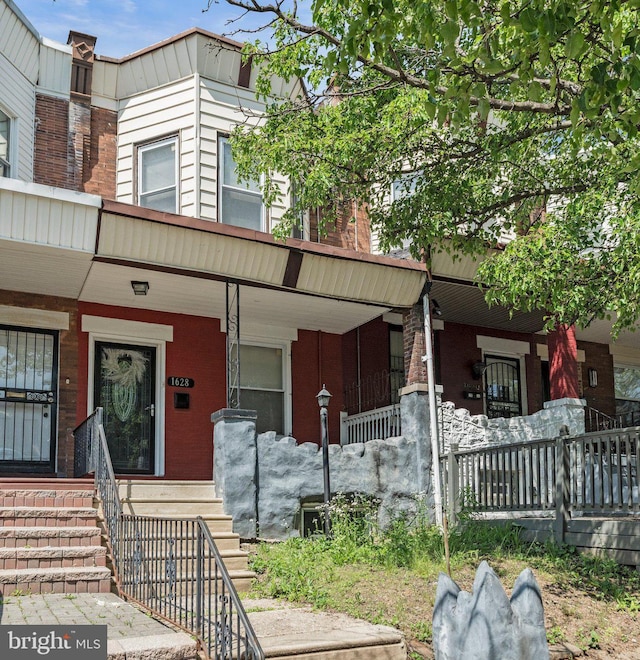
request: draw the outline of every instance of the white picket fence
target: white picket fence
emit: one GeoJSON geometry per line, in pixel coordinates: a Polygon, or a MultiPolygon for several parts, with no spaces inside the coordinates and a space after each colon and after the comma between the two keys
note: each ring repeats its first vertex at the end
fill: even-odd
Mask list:
{"type": "Polygon", "coordinates": [[[386,439],[390,437],[396,437],[401,435],[400,404],[387,406],[349,416],[345,411],[341,413],[341,445],[366,442],[376,439],[386,439]]]}

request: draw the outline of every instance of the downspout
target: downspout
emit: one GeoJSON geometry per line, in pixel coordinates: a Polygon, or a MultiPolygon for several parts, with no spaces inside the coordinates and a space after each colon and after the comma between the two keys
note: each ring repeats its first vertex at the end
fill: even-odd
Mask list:
{"type": "Polygon", "coordinates": [[[425,340],[425,354],[422,359],[426,369],[428,390],[430,435],[431,443],[433,492],[436,522],[440,528],[443,524],[442,493],[441,489],[438,434],[437,410],[433,353],[433,343],[431,317],[431,307],[429,295],[433,281],[429,279],[426,283],[423,292],[423,305],[425,340]]]}

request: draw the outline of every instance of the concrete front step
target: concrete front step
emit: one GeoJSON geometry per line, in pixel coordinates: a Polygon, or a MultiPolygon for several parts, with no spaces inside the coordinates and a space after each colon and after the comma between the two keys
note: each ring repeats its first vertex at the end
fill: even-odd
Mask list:
{"type": "Polygon", "coordinates": [[[60,546],[101,546],[101,530],[97,527],[86,526],[76,527],[53,527],[31,526],[6,526],[0,527],[0,545],[6,547],[22,547],[29,546],[33,547],[60,546]]]}
{"type": "Polygon", "coordinates": [[[151,499],[161,501],[171,501],[175,499],[216,499],[215,484],[211,481],[155,480],[121,480],[118,483],[121,498],[130,498],[151,499]]]}
{"type": "MultiPolygon", "coordinates": [[[[150,581],[150,587],[160,597],[170,593],[177,598],[190,597],[196,592],[197,586],[194,574],[178,570],[177,575],[170,582],[164,573],[153,574],[150,581]]],[[[229,576],[238,592],[244,593],[250,590],[255,575],[252,571],[244,570],[229,570],[229,576]]],[[[222,586],[222,579],[214,580],[212,571],[212,581],[205,581],[200,587],[205,594],[217,592],[221,594],[222,586]]],[[[130,586],[125,578],[120,582],[124,590],[128,591],[130,586]]],[[[135,587],[131,591],[135,596],[135,587]]],[[[165,567],[163,562],[161,569],[165,567]]],[[[147,587],[139,587],[143,589],[147,587]]]]}
{"type": "MultiPolygon", "coordinates": [[[[246,552],[239,550],[219,550],[222,559],[228,571],[239,571],[247,570],[248,556],[246,552]]],[[[162,543],[162,547],[155,549],[152,547],[149,554],[145,554],[145,560],[150,562],[159,561],[164,562],[167,557],[166,545],[162,543]]],[[[193,554],[177,546],[172,549],[173,557],[178,564],[185,564],[193,560],[193,554]]]]}
{"type": "Polygon", "coordinates": [[[73,507],[51,506],[47,507],[29,506],[2,506],[0,510],[0,522],[5,526],[36,526],[51,527],[70,526],[75,527],[96,525],[97,510],[91,507],[73,507]]]}
{"type": "Polygon", "coordinates": [[[58,547],[46,546],[44,547],[20,547],[0,548],[0,570],[7,569],[11,570],[18,569],[53,568],[106,567],[106,549],[101,546],[80,546],[58,547]]]}
{"type": "Polygon", "coordinates": [[[224,516],[222,499],[195,498],[162,500],[158,499],[124,498],[122,502],[124,512],[143,516],[147,515],[173,517],[196,517],[205,513],[211,516],[224,516]]]}
{"type": "Polygon", "coordinates": [[[111,572],[105,567],[73,567],[71,568],[44,568],[6,569],[0,570],[0,588],[5,596],[9,596],[15,593],[41,594],[46,593],[108,593],[111,589],[111,572]]]}
{"type": "Polygon", "coordinates": [[[249,617],[267,659],[275,660],[407,660],[407,650],[402,633],[392,627],[376,625],[341,614],[314,611],[308,607],[299,607],[266,599],[257,601],[242,600],[249,617]]]}

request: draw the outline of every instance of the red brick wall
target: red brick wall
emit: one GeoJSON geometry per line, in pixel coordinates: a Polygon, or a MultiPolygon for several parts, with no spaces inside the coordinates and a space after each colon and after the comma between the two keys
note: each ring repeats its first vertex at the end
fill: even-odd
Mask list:
{"type": "Polygon", "coordinates": [[[551,399],[555,400],[565,398],[578,398],[580,394],[578,379],[577,344],[574,326],[558,325],[554,331],[548,334],[547,341],[549,348],[551,399]]]}
{"type": "Polygon", "coordinates": [[[298,340],[292,343],[292,391],[293,413],[293,434],[299,443],[308,442],[320,443],[320,432],[319,409],[316,396],[324,384],[332,396],[328,410],[329,430],[329,442],[340,443],[340,413],[343,409],[342,339],[340,335],[302,330],[298,330],[298,340]]]}
{"type": "MultiPolygon", "coordinates": [[[[79,309],[82,314],[170,325],[174,328],[173,342],[166,343],[166,376],[185,376],[195,379],[195,388],[183,390],[165,385],[165,478],[170,479],[211,479],[213,463],[213,427],[210,420],[211,413],[226,406],[225,335],[220,331],[219,320],[205,318],[91,304],[80,302],[79,309]],[[190,395],[190,408],[186,410],[175,410],[173,398],[176,391],[188,391],[190,395]]],[[[78,398],[78,417],[85,417],[87,407],[88,353],[89,349],[88,334],[81,331],[79,340],[80,348],[80,371],[82,375],[82,382],[78,398]]]]}
{"type": "Polygon", "coordinates": [[[379,317],[362,326],[344,335],[342,342],[344,359],[343,364],[343,370],[346,393],[346,399],[345,403],[349,412],[358,412],[356,405],[357,399],[357,384],[360,380],[363,411],[389,405],[390,397],[388,373],[390,366],[389,325],[379,317]],[[358,333],[359,335],[359,354],[360,378],[358,378],[358,333]]]}
{"type": "Polygon", "coordinates": [[[117,112],[92,106],[91,111],[91,131],[88,158],[88,162],[84,164],[83,177],[83,188],[85,192],[98,195],[108,199],[115,199],[116,195],[117,126],[117,112]]]}
{"type": "Polygon", "coordinates": [[[48,96],[36,94],[36,125],[34,151],[34,182],[69,189],[78,190],[72,158],[70,159],[71,147],[69,135],[69,102],[65,100],[48,96]]]}
{"type": "Polygon", "coordinates": [[[371,253],[371,236],[370,225],[366,205],[359,204],[350,201],[339,204],[338,219],[319,229],[318,217],[315,210],[310,213],[310,240],[312,241],[362,252],[371,253]]]}
{"type": "Polygon", "coordinates": [[[583,388],[582,395],[587,401],[587,405],[611,416],[615,414],[615,402],[613,362],[613,358],[610,354],[608,345],[589,342],[578,341],[578,349],[585,350],[585,362],[580,364],[583,388]],[[588,368],[596,369],[598,384],[594,389],[589,386],[588,368]]]}
{"type": "Polygon", "coordinates": [[[540,360],[537,356],[535,345],[535,335],[523,334],[446,322],[444,331],[439,331],[440,351],[440,369],[443,388],[443,400],[452,402],[458,407],[466,408],[473,414],[483,414],[483,400],[464,399],[465,384],[483,386],[483,379],[474,379],[472,369],[473,364],[482,359],[482,350],[477,347],[477,335],[490,336],[513,340],[530,342],[530,354],[525,356],[525,365],[527,384],[527,401],[529,415],[543,408],[540,360]]]}
{"type": "MultiPolygon", "coordinates": [[[[12,306],[69,313],[69,330],[59,331],[59,368],[58,439],[58,454],[57,471],[62,475],[73,476],[73,444],[67,440],[68,433],[74,429],[77,423],[76,410],[76,402],[79,384],[78,362],[77,327],[77,305],[75,301],[64,298],[54,297],[0,290],[0,304],[12,306]]],[[[0,323],[4,322],[0,316],[0,323]]]]}
{"type": "Polygon", "coordinates": [[[423,308],[422,304],[415,304],[412,309],[408,310],[403,313],[403,326],[404,360],[406,383],[407,386],[418,383],[427,383],[426,370],[421,358],[425,355],[424,320],[423,308]]]}
{"type": "Polygon", "coordinates": [[[95,107],[38,94],[36,98],[36,130],[34,150],[34,182],[99,195],[109,199],[115,199],[116,189],[117,127],[117,112],[95,107]]]}

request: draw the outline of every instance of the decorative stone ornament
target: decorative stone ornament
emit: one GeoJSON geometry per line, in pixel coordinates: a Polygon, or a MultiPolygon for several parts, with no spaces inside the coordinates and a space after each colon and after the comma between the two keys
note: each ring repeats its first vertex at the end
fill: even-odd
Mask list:
{"type": "Polygon", "coordinates": [[[452,579],[442,572],[439,577],[433,617],[433,644],[436,660],[547,660],[549,655],[544,624],[544,614],[540,589],[531,570],[526,568],[516,580],[510,601],[497,576],[484,560],[477,570],[472,593],[462,591],[452,579]]]}

